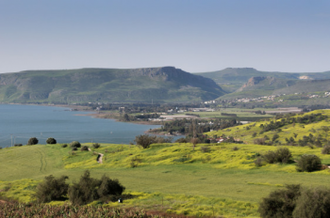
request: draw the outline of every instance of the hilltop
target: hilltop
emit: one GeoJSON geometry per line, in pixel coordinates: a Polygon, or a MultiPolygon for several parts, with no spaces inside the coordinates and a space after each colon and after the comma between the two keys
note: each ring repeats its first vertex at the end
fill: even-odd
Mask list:
{"type": "Polygon", "coordinates": [[[155,102],[159,103],[170,102],[197,102],[214,99],[226,93],[213,80],[197,75],[191,74],[173,67],[161,67],[159,68],[123,69],[93,69],[59,70],[50,70],[28,71],[14,73],[0,74],[0,102],[29,103],[75,103],[98,102],[155,102]]]}
{"type": "Polygon", "coordinates": [[[270,77],[278,79],[282,79],[283,81],[304,80],[319,80],[330,79],[330,71],[322,72],[316,72],[312,73],[304,72],[298,73],[280,72],[260,71],[253,68],[227,68],[219,71],[199,73],[197,74],[205,77],[213,79],[219,85],[229,92],[233,92],[239,89],[253,77],[270,77]]]}

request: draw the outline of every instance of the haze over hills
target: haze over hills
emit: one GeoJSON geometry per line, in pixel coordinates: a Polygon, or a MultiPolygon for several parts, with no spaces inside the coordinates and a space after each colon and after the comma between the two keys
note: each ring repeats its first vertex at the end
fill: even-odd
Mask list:
{"type": "Polygon", "coordinates": [[[297,73],[279,72],[259,71],[253,68],[227,68],[222,70],[213,72],[197,73],[197,75],[201,75],[205,77],[213,79],[216,83],[220,85],[221,87],[229,92],[233,92],[239,89],[246,83],[247,83],[250,78],[255,77],[271,77],[280,79],[291,80],[317,80],[330,79],[330,71],[322,72],[308,73],[310,72],[302,73],[297,73]]]}
{"type": "Polygon", "coordinates": [[[191,74],[173,67],[161,67],[159,68],[123,69],[87,69],[65,70],[49,70],[27,71],[15,73],[0,74],[0,102],[5,102],[26,103],[33,102],[56,103],[73,103],[96,102],[160,102],[198,102],[217,98],[226,93],[213,80],[197,75],[191,74]]]}

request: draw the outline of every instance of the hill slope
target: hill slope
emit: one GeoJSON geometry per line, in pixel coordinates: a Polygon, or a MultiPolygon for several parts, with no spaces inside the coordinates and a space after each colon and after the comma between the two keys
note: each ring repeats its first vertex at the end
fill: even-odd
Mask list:
{"type": "Polygon", "coordinates": [[[246,83],[252,77],[271,77],[280,79],[295,80],[317,80],[330,79],[330,71],[325,72],[305,73],[295,73],[279,72],[275,72],[259,71],[253,68],[228,68],[219,71],[211,72],[199,73],[197,74],[205,77],[213,79],[216,83],[227,89],[230,92],[234,92],[246,83]]]}
{"type": "Polygon", "coordinates": [[[0,74],[0,102],[15,102],[19,103],[36,102],[58,103],[89,102],[99,101],[106,102],[190,102],[215,99],[225,93],[215,82],[208,78],[188,73],[173,67],[164,67],[160,68],[126,69],[88,69],[66,70],[38,71],[28,71],[16,73],[0,74]]]}

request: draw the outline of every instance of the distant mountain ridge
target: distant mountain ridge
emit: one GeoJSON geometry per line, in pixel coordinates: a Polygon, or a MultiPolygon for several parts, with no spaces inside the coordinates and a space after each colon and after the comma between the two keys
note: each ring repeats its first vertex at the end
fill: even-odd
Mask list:
{"type": "Polygon", "coordinates": [[[49,70],[27,71],[15,73],[0,74],[0,102],[9,102],[24,103],[33,102],[56,103],[110,102],[197,102],[214,99],[226,93],[211,79],[189,73],[173,67],[160,67],[158,68],[122,69],[102,69],[96,68],[68,70],[49,70]]]}
{"type": "Polygon", "coordinates": [[[246,83],[247,83],[250,78],[255,77],[271,77],[280,79],[293,80],[302,80],[306,79],[313,80],[317,80],[330,79],[330,71],[322,72],[309,73],[307,72],[299,73],[277,72],[259,71],[253,68],[228,68],[218,71],[201,73],[197,73],[197,75],[201,75],[205,77],[213,79],[216,83],[225,89],[230,92],[234,92],[240,88],[246,83]]]}

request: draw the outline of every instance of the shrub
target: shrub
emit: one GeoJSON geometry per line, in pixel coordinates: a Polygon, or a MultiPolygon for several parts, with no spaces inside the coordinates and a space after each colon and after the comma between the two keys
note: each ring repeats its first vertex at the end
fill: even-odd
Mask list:
{"type": "Polygon", "coordinates": [[[236,151],[240,149],[239,147],[235,146],[231,149],[234,151],[236,151]]]}
{"type": "Polygon", "coordinates": [[[21,144],[15,144],[14,146],[18,147],[23,145],[21,144]]]}
{"type": "Polygon", "coordinates": [[[77,151],[79,149],[77,147],[73,147],[72,150],[73,151],[77,151]]]}
{"type": "Polygon", "coordinates": [[[319,157],[315,155],[311,155],[305,154],[306,155],[302,155],[300,159],[298,160],[296,170],[299,172],[310,172],[320,170],[322,166],[321,161],[319,157]]]}
{"type": "Polygon", "coordinates": [[[87,169],[81,177],[79,182],[74,184],[70,187],[68,192],[69,198],[73,205],[83,205],[99,199],[104,200],[110,199],[115,200],[114,196],[120,196],[125,189],[125,187],[120,184],[116,179],[113,180],[108,177],[104,175],[101,180],[95,179],[90,177],[90,173],[87,169]]]}
{"type": "Polygon", "coordinates": [[[121,185],[117,179],[115,179],[113,180],[108,177],[104,175],[103,175],[100,181],[101,181],[101,184],[98,189],[97,192],[99,196],[99,198],[101,198],[105,199],[112,195],[118,196],[122,194],[125,189],[125,187],[121,185]]]}
{"type": "Polygon", "coordinates": [[[276,155],[276,162],[285,163],[289,163],[291,161],[292,157],[292,155],[289,149],[287,148],[279,148],[278,150],[277,148],[276,155]]]}
{"type": "Polygon", "coordinates": [[[188,141],[184,138],[180,138],[175,141],[177,143],[188,143],[188,141]]]}
{"type": "Polygon", "coordinates": [[[89,147],[87,146],[82,146],[81,149],[81,151],[89,151],[89,147]]]}
{"type": "Polygon", "coordinates": [[[100,181],[96,179],[90,177],[90,173],[87,169],[81,177],[79,182],[77,183],[73,183],[72,187],[71,185],[68,191],[69,199],[73,205],[83,205],[91,202],[98,199],[97,187],[101,186],[100,185],[100,181]]]}
{"type": "Polygon", "coordinates": [[[280,148],[275,151],[269,151],[263,155],[264,160],[268,163],[289,163],[292,159],[292,155],[289,149],[287,148],[280,148]]]}
{"type": "Polygon", "coordinates": [[[68,146],[67,144],[63,144],[62,147],[64,148],[68,146]]]}
{"type": "Polygon", "coordinates": [[[319,187],[318,188],[312,189],[307,189],[302,192],[300,197],[297,199],[296,206],[293,212],[293,218],[302,218],[319,217],[321,218],[330,217],[330,190],[325,188],[319,187]]]}
{"type": "Polygon", "coordinates": [[[330,154],[330,145],[325,145],[327,146],[324,146],[321,152],[323,154],[330,154]]]}
{"type": "Polygon", "coordinates": [[[67,199],[66,196],[68,191],[69,185],[65,183],[65,180],[69,178],[66,175],[56,179],[54,176],[51,175],[44,178],[46,179],[43,182],[39,183],[36,189],[35,197],[36,197],[38,202],[41,203],[45,203],[53,201],[63,200],[67,199]]]}
{"type": "Polygon", "coordinates": [[[255,131],[252,135],[252,137],[256,137],[257,135],[257,133],[255,131]]]}
{"type": "Polygon", "coordinates": [[[58,142],[53,138],[48,138],[46,141],[47,144],[55,144],[58,142]]]}
{"type": "Polygon", "coordinates": [[[38,140],[36,137],[33,137],[28,140],[27,145],[33,145],[38,144],[39,141],[38,140]]]}
{"type": "Polygon", "coordinates": [[[93,147],[96,149],[100,147],[101,145],[98,143],[93,143],[93,147]]]}
{"type": "Polygon", "coordinates": [[[299,197],[301,194],[301,186],[299,185],[286,185],[286,189],[273,191],[268,197],[262,199],[262,201],[259,206],[258,212],[259,212],[261,217],[264,218],[292,218],[292,214],[296,206],[296,202],[299,197]]]}
{"type": "Polygon", "coordinates": [[[276,163],[276,153],[273,151],[269,151],[263,155],[263,159],[268,163],[273,164],[271,163],[276,163]]]}
{"type": "Polygon", "coordinates": [[[74,147],[78,148],[82,146],[81,145],[80,142],[76,141],[74,141],[70,143],[70,147],[74,148],[74,147]]]}
{"type": "Polygon", "coordinates": [[[171,137],[166,138],[162,137],[152,136],[144,134],[145,135],[142,135],[136,136],[134,142],[135,140],[136,144],[142,146],[144,148],[149,148],[151,144],[156,143],[169,143],[173,140],[172,139],[171,137]]]}

